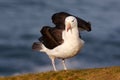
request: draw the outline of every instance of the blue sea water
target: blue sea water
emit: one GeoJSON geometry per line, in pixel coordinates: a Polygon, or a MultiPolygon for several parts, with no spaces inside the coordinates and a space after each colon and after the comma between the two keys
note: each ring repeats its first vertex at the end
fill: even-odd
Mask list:
{"type": "MultiPolygon", "coordinates": [[[[51,19],[52,14],[63,11],[67,12],[80,17],[81,18],[87,21],[90,21],[92,25],[92,31],[90,32],[81,32],[82,37],[85,42],[85,45],[81,52],[76,56],[70,59],[66,60],[67,65],[69,69],[73,69],[92,68],[99,67],[116,66],[120,66],[120,13],[120,0],[0,0],[0,76],[7,76],[25,73],[35,72],[39,72],[52,70],[52,67],[51,62],[46,54],[37,52],[32,50],[31,47],[33,42],[38,40],[36,39],[42,35],[39,32],[42,27],[42,26],[47,25],[53,26],[51,19]]],[[[57,60],[56,64],[58,69],[62,69],[62,66],[60,60],[57,60]]]]}

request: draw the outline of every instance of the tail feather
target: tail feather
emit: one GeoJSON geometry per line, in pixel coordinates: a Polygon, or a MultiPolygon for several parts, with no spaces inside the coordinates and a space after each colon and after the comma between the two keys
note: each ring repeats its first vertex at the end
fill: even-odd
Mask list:
{"type": "Polygon", "coordinates": [[[38,51],[45,52],[46,48],[42,43],[43,42],[34,42],[32,46],[32,49],[38,51]]]}
{"type": "Polygon", "coordinates": [[[40,51],[42,48],[42,43],[40,42],[34,42],[32,46],[32,49],[38,51],[40,51]]]}

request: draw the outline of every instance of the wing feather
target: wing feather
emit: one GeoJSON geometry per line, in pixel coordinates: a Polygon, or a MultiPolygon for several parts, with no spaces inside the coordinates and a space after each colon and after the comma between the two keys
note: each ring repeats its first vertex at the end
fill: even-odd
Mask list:
{"type": "Polygon", "coordinates": [[[54,27],[45,26],[40,30],[42,31],[40,31],[42,35],[39,39],[47,48],[52,49],[59,45],[63,43],[62,34],[62,29],[54,28],[56,27],[52,28],[54,27]]]}
{"type": "Polygon", "coordinates": [[[71,14],[64,12],[58,12],[60,13],[56,13],[52,15],[52,21],[56,26],[56,27],[61,29],[65,29],[65,18],[69,16],[73,16],[77,18],[78,23],[78,27],[80,31],[84,30],[91,31],[91,26],[90,22],[87,22],[84,20],[71,14]]]}

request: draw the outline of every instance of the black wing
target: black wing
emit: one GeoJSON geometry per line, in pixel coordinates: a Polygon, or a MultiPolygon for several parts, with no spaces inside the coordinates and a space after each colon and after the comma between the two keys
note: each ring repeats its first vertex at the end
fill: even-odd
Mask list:
{"type": "Polygon", "coordinates": [[[65,12],[61,12],[53,14],[52,18],[52,22],[56,25],[56,27],[61,29],[65,29],[65,18],[69,16],[73,16],[77,18],[78,23],[78,27],[80,30],[84,30],[91,31],[91,24],[88,22],[87,22],[84,20],[80,18],[65,12]]]}
{"type": "Polygon", "coordinates": [[[52,28],[54,27],[45,26],[41,29],[40,33],[41,31],[42,36],[39,38],[40,42],[42,42],[47,48],[52,49],[59,45],[63,43],[62,34],[62,29],[54,28],[56,27],[52,28]]]}
{"type": "Polygon", "coordinates": [[[70,16],[72,15],[64,12],[59,12],[61,13],[56,13],[52,15],[52,21],[56,26],[56,27],[61,29],[65,29],[65,18],[69,16],[70,16]]]}

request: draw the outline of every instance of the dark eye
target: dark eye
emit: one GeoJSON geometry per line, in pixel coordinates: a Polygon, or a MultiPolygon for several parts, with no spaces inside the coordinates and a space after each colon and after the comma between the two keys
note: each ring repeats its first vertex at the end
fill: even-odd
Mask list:
{"type": "Polygon", "coordinates": [[[74,20],[71,21],[74,22],[74,20]]]}

